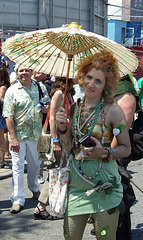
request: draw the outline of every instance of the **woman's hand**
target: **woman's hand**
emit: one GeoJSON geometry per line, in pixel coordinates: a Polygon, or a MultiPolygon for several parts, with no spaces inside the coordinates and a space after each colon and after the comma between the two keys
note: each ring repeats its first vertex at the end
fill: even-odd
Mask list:
{"type": "Polygon", "coordinates": [[[58,125],[58,128],[61,130],[65,130],[65,126],[67,121],[67,115],[66,110],[62,107],[60,107],[60,108],[56,114],[56,121],[58,125]]]}
{"type": "Polygon", "coordinates": [[[89,158],[100,157],[98,155],[99,155],[99,150],[103,149],[102,148],[102,146],[100,142],[95,138],[91,136],[91,138],[96,144],[96,146],[94,147],[85,147],[82,145],[81,144],[81,148],[83,152],[84,158],[89,158]],[[97,156],[97,152],[98,154],[97,156]]]}
{"type": "Polygon", "coordinates": [[[53,142],[53,150],[55,155],[60,156],[61,154],[61,148],[59,142],[53,142]]]}

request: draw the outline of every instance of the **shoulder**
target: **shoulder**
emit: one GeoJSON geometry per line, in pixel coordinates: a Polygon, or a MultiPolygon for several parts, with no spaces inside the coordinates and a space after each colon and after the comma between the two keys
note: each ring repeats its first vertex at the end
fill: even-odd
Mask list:
{"type": "Polygon", "coordinates": [[[128,107],[132,106],[130,105],[135,105],[136,103],[136,98],[132,93],[128,92],[124,93],[123,93],[119,95],[114,98],[116,101],[121,107],[125,105],[128,107]]]}
{"type": "Polygon", "coordinates": [[[51,109],[52,109],[57,112],[62,103],[63,99],[63,95],[62,91],[58,91],[60,90],[56,91],[52,97],[51,102],[51,109]]]}
{"type": "Polygon", "coordinates": [[[7,87],[5,86],[1,86],[0,89],[0,97],[4,97],[6,90],[7,92],[7,87]]]}
{"type": "Polygon", "coordinates": [[[143,77],[141,78],[137,81],[138,85],[138,86],[142,86],[140,85],[143,84],[143,77]]]}
{"type": "Polygon", "coordinates": [[[57,90],[54,94],[54,95],[52,96],[57,98],[58,97],[62,97],[63,96],[63,92],[61,90],[57,90]]]}
{"type": "Polygon", "coordinates": [[[56,104],[60,105],[62,103],[63,97],[63,92],[61,90],[57,90],[52,97],[52,104],[54,101],[54,104],[58,105],[56,104]]]}
{"type": "Polygon", "coordinates": [[[70,108],[70,116],[71,118],[74,114],[76,108],[77,109],[78,106],[81,100],[82,99],[78,98],[77,101],[72,104],[70,108]]]}
{"type": "Polygon", "coordinates": [[[7,90],[7,87],[6,86],[2,86],[1,85],[0,90],[5,91],[7,90]]]}
{"type": "Polygon", "coordinates": [[[14,94],[16,91],[17,93],[17,91],[19,87],[18,88],[18,83],[17,83],[13,85],[12,85],[7,89],[6,94],[14,94]]]}
{"type": "Polygon", "coordinates": [[[111,119],[118,115],[122,114],[123,112],[121,107],[114,101],[112,104],[109,104],[105,105],[105,113],[109,116],[110,116],[111,119]]]}
{"type": "Polygon", "coordinates": [[[137,80],[139,81],[136,82],[142,82],[143,81],[143,77],[137,80]]]}

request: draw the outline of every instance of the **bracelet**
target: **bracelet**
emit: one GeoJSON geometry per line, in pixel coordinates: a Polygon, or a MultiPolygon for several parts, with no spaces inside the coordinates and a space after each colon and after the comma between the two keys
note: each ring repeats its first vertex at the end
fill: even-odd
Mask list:
{"type": "Polygon", "coordinates": [[[53,142],[58,142],[59,140],[60,139],[57,138],[53,139],[53,142]]]}
{"type": "Polygon", "coordinates": [[[106,158],[109,160],[111,153],[110,148],[106,148],[104,149],[108,151],[108,154],[106,158]]]}
{"type": "Polygon", "coordinates": [[[113,160],[113,154],[115,157],[115,150],[112,148],[106,148],[104,149],[108,151],[108,154],[106,158],[102,158],[104,162],[108,162],[113,160]]]}
{"type": "Polygon", "coordinates": [[[63,131],[58,128],[59,129],[57,129],[60,134],[63,135],[67,132],[67,125],[65,130],[63,130],[63,131]]]}

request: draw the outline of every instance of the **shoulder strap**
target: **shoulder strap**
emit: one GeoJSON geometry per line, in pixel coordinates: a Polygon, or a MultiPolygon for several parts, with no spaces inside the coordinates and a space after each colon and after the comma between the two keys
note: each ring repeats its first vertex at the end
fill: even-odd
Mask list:
{"type": "Polygon", "coordinates": [[[44,95],[40,86],[39,82],[36,82],[35,80],[36,85],[37,83],[39,94],[39,100],[44,97],[44,95]]]}
{"type": "Polygon", "coordinates": [[[42,133],[46,134],[47,129],[49,121],[50,113],[50,105],[48,111],[48,112],[46,116],[45,122],[43,126],[42,133]]]}

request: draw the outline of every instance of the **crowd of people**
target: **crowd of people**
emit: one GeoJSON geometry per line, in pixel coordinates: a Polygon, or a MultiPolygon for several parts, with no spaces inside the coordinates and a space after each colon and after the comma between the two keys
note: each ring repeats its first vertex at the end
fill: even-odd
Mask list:
{"type": "Polygon", "coordinates": [[[6,158],[11,159],[12,163],[12,189],[10,213],[15,214],[19,213],[23,208],[25,203],[24,188],[24,169],[25,159],[27,162],[27,181],[29,190],[32,192],[32,197],[38,201],[34,211],[34,219],[51,220],[56,220],[57,217],[50,215],[46,208],[49,197],[49,175],[45,181],[43,175],[44,162],[39,161],[37,149],[37,141],[42,132],[42,128],[49,110],[50,116],[47,132],[51,134],[53,141],[53,147],[55,162],[55,167],[61,166],[61,155],[63,159],[62,167],[66,165],[67,156],[72,155],[72,162],[70,172],[70,180],[68,188],[68,200],[67,207],[64,217],[64,239],[69,240],[82,240],[84,229],[91,216],[94,229],[90,232],[100,240],[132,240],[131,231],[130,208],[126,209],[127,203],[124,197],[126,191],[123,186],[122,177],[119,166],[121,166],[126,170],[128,165],[131,160],[129,157],[131,150],[129,134],[129,130],[133,122],[137,104],[143,109],[143,94],[142,79],[138,80],[138,88],[136,78],[133,82],[130,74],[121,79],[117,60],[109,50],[102,49],[89,58],[87,57],[79,63],[76,78],[68,80],[68,87],[66,95],[65,108],[63,104],[66,78],[55,77],[55,81],[51,81],[51,76],[40,72],[35,72],[20,65],[16,67],[16,77],[10,84],[9,69],[9,64],[4,61],[1,63],[0,74],[0,168],[4,168],[6,158]],[[48,101],[42,106],[41,111],[37,112],[36,107],[39,102],[39,86],[44,96],[48,96],[48,101]],[[82,143],[82,137],[87,135],[94,144],[88,147],[82,143]],[[39,189],[40,183],[43,184],[41,194],[39,189]],[[122,217],[125,210],[126,214],[122,217]],[[78,95],[81,90],[81,96],[78,95]]]}

